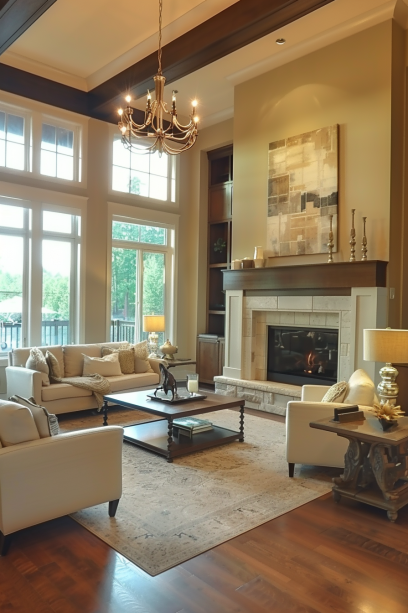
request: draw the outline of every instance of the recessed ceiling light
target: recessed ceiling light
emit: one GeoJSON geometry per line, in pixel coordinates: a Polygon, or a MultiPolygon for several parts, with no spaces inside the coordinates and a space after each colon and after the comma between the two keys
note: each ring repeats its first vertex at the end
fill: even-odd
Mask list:
{"type": "Polygon", "coordinates": [[[283,38],[280,38],[276,39],[276,44],[280,45],[284,45],[286,42],[287,41],[283,38]]]}

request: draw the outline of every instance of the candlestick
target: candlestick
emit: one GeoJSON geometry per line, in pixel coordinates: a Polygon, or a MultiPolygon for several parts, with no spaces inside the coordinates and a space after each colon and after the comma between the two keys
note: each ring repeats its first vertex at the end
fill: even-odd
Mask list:
{"type": "Polygon", "coordinates": [[[349,243],[351,248],[350,251],[350,256],[349,261],[354,262],[355,260],[355,246],[356,242],[355,235],[356,235],[354,225],[354,217],[356,208],[351,210],[352,214],[352,225],[350,233],[350,239],[349,243]]]}
{"type": "Polygon", "coordinates": [[[366,221],[367,217],[363,217],[363,229],[362,248],[361,247],[362,255],[362,261],[367,261],[367,247],[366,228],[366,221]]]}
{"type": "Polygon", "coordinates": [[[329,239],[327,245],[329,254],[328,263],[332,263],[333,261],[333,256],[332,258],[334,244],[332,228],[332,225],[333,215],[329,215],[330,230],[329,231],[329,239]]]}

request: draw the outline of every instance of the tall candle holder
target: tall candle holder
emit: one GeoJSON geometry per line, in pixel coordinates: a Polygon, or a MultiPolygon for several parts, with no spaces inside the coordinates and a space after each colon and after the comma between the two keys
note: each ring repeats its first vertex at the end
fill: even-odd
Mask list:
{"type": "Polygon", "coordinates": [[[333,250],[334,244],[332,226],[333,215],[329,215],[330,226],[329,235],[329,239],[327,244],[328,248],[329,257],[328,258],[328,263],[333,263],[333,250]]]}
{"type": "Polygon", "coordinates": [[[366,221],[367,217],[363,217],[363,234],[361,252],[362,250],[362,261],[367,261],[367,247],[366,228],[366,221]]]}
{"type": "Polygon", "coordinates": [[[355,259],[355,247],[356,243],[355,234],[356,236],[354,225],[354,221],[355,209],[351,209],[352,215],[352,225],[350,233],[350,242],[349,240],[350,248],[350,256],[349,261],[354,263],[355,259]]]}

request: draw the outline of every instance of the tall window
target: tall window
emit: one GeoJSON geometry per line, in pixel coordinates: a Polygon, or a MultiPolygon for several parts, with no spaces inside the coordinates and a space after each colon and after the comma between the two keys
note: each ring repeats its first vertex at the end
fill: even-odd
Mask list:
{"type": "Polygon", "coordinates": [[[175,202],[176,196],[176,161],[174,157],[164,154],[160,158],[158,152],[151,154],[139,154],[131,152],[123,146],[120,135],[115,135],[113,142],[112,190],[134,194],[158,200],[175,202]]]}
{"type": "Polygon", "coordinates": [[[0,110],[0,165],[11,169],[26,170],[25,125],[25,118],[16,114],[9,113],[0,110]]]}
{"type": "MultiPolygon", "coordinates": [[[[166,315],[166,329],[170,331],[170,325],[167,304],[170,292],[171,276],[171,249],[169,245],[169,232],[166,228],[119,221],[114,220],[112,227],[112,275],[111,298],[111,339],[135,342],[146,339],[148,335],[143,330],[143,315],[166,315]]],[[[159,336],[159,345],[165,341],[165,333],[161,332],[159,336]]]]}
{"type": "Polygon", "coordinates": [[[1,199],[0,204],[0,332],[1,350],[4,352],[20,346],[63,344],[77,341],[78,319],[77,314],[80,243],[80,218],[75,215],[58,212],[30,208],[30,203],[24,208],[6,204],[7,199],[1,199]]]}
{"type": "Polygon", "coordinates": [[[42,123],[42,129],[41,152],[41,174],[54,177],[70,180],[74,180],[74,131],[46,123],[42,123]]]}

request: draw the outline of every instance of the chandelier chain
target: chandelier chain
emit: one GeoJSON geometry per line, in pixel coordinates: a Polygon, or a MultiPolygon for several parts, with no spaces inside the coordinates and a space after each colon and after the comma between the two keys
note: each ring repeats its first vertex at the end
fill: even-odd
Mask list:
{"type": "Polygon", "coordinates": [[[162,75],[162,49],[161,45],[162,41],[162,0],[159,0],[159,30],[158,51],[158,74],[162,75]]]}

